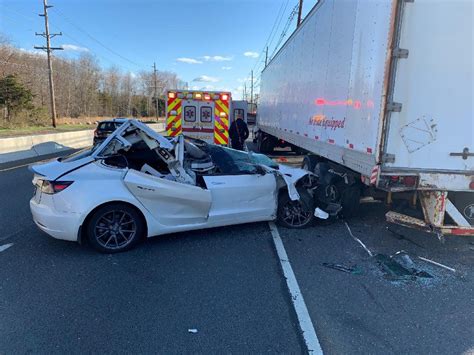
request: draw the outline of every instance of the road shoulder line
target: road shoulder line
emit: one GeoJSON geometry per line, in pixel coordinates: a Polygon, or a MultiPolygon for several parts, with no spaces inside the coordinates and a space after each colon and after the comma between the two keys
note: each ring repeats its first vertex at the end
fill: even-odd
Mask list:
{"type": "Polygon", "coordinates": [[[269,225],[273,240],[286,281],[290,294],[292,303],[298,319],[299,325],[309,354],[323,354],[322,348],[318,339],[311,319],[302,294],[289,260],[281,238],[274,222],[269,222],[269,225]]]}

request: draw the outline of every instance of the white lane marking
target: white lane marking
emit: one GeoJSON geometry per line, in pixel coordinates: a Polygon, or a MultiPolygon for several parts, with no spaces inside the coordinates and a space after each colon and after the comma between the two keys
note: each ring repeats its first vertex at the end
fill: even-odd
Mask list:
{"type": "Polygon", "coordinates": [[[358,238],[354,236],[348,224],[344,221],[346,227],[351,237],[360,244],[369,255],[371,257],[373,257],[373,254],[362,241],[358,238]]]}
{"type": "Polygon", "coordinates": [[[34,162],[30,163],[21,165],[8,168],[2,169],[0,169],[0,172],[3,172],[13,170],[18,168],[25,167],[31,164],[36,163],[34,162]]]}
{"type": "Polygon", "coordinates": [[[0,246],[0,252],[2,252],[14,245],[13,243],[8,243],[10,244],[7,244],[0,246]]]}
{"type": "Polygon", "coordinates": [[[295,276],[282,241],[277,228],[274,222],[269,222],[269,225],[275,246],[291,297],[292,302],[294,307],[307,349],[309,354],[323,354],[323,352],[315,331],[314,327],[295,276]]]}

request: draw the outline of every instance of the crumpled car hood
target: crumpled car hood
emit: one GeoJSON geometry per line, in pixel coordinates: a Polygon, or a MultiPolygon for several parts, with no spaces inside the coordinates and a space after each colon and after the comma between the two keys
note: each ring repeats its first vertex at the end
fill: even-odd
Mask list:
{"type": "Polygon", "coordinates": [[[264,165],[259,165],[268,172],[271,172],[280,176],[284,179],[288,189],[289,197],[294,201],[299,200],[300,196],[296,188],[295,184],[303,177],[312,173],[300,168],[295,168],[285,165],[279,165],[278,169],[274,169],[268,166],[264,165]]]}

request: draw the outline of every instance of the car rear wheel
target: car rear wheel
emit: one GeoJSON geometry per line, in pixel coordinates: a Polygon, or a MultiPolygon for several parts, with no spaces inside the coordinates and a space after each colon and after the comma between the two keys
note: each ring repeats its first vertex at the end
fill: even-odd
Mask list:
{"type": "Polygon", "coordinates": [[[115,253],[128,250],[134,246],[144,235],[144,224],[140,215],[135,209],[124,203],[114,203],[98,208],[91,217],[87,226],[87,233],[89,241],[94,248],[103,253],[115,253]]]}
{"type": "Polygon", "coordinates": [[[288,228],[298,229],[307,227],[312,223],[314,216],[314,201],[311,195],[306,190],[298,189],[298,193],[300,194],[300,200],[292,201],[286,191],[282,191],[280,195],[277,216],[277,222],[281,225],[288,228]]]}

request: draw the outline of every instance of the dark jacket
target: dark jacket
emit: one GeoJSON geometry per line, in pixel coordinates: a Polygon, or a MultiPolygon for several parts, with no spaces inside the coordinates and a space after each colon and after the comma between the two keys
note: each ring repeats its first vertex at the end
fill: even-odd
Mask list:
{"type": "Polygon", "coordinates": [[[229,131],[229,135],[233,146],[235,145],[242,146],[247,138],[249,137],[249,131],[246,123],[241,119],[236,119],[231,125],[229,131]]]}

